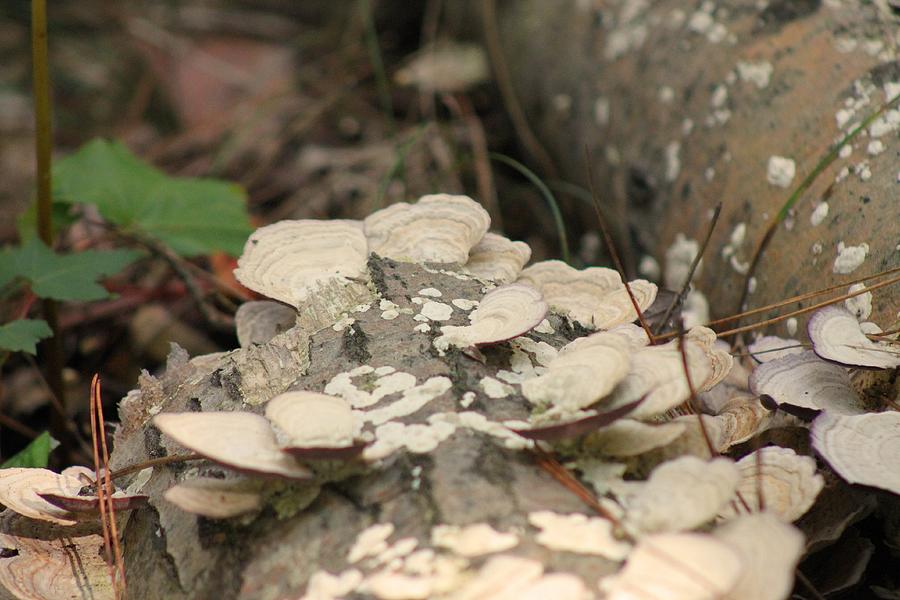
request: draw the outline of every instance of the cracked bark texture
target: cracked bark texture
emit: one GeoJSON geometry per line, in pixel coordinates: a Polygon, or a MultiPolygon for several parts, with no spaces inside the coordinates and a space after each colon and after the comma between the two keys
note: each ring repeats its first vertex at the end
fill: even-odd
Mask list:
{"type": "MultiPolygon", "coordinates": [[[[624,0],[547,2],[543,0],[499,2],[499,35],[515,91],[535,132],[568,179],[586,184],[585,147],[591,148],[603,200],[627,211],[627,227],[640,250],[662,262],[678,232],[700,241],[709,227],[708,214],[720,199],[725,206],[698,280],[716,317],[736,313],[744,278],[720,255],[736,225],[746,223],[746,240],[735,254],[741,262],[749,260],[769,221],[842,132],[835,119],[847,99],[857,97],[856,82],[875,85],[877,92],[847,123],[859,122],[884,102],[883,84],[900,81],[897,53],[899,16],[883,2],[792,0],[657,1],[624,0]],[[727,37],[715,44],[688,25],[705,3],[715,8],[711,21],[724,27],[727,37]],[[792,158],[797,170],[789,189],[767,182],[767,162],[774,155],[792,158]],[[738,76],[728,83],[739,62],[770,63],[772,68],[769,84],[762,88],[738,76]],[[731,111],[729,120],[709,126],[704,121],[716,111],[714,96],[720,84],[728,92],[718,109],[731,111]],[[666,149],[677,142],[680,169],[673,169],[666,149]],[[686,118],[694,123],[690,133],[683,132],[686,118]]],[[[757,289],[749,298],[750,308],[900,265],[897,129],[881,137],[885,150],[874,156],[866,151],[872,138],[862,135],[853,144],[853,153],[828,167],[796,205],[791,230],[781,224],[757,271],[757,289]],[[848,245],[870,244],[870,255],[852,275],[835,275],[831,269],[840,241],[848,245]],[[819,199],[830,202],[828,217],[819,225],[811,225],[810,216],[819,199]],[[852,171],[865,161],[871,174],[866,181],[852,171]],[[837,183],[836,176],[845,165],[850,175],[837,183]]],[[[872,319],[888,328],[894,320],[900,303],[900,287],[892,286],[875,293],[872,319]]],[[[482,0],[469,5],[454,4],[448,22],[465,22],[482,0]]],[[[589,223],[594,223],[590,208],[569,205],[589,223]]],[[[783,323],[775,332],[785,335],[783,323]]]]}
{"type": "MultiPolygon", "coordinates": [[[[552,552],[533,541],[537,531],[528,527],[527,514],[538,509],[590,513],[580,501],[535,464],[530,452],[506,449],[484,434],[461,428],[427,455],[398,451],[381,467],[346,469],[324,474],[320,483],[284,484],[261,513],[250,520],[213,521],[188,514],[167,503],[161,495],[185,469],[197,469],[197,463],[157,468],[143,492],[150,494],[150,508],[132,514],[123,536],[131,600],[217,598],[277,599],[301,597],[309,577],[320,568],[335,573],[347,568],[345,557],[358,534],[372,523],[394,523],[396,538],[414,536],[426,547],[433,525],[489,523],[501,532],[514,528],[524,532],[520,544],[509,553],[540,559],[549,570],[560,569],[581,575],[589,587],[617,566],[604,558],[552,552]]],[[[149,423],[152,412],[165,411],[244,409],[262,413],[263,403],[285,389],[321,391],[333,376],[363,364],[392,367],[415,375],[419,383],[435,375],[449,376],[453,387],[401,422],[417,424],[436,412],[477,411],[493,421],[527,418],[530,404],[517,392],[500,400],[486,397],[477,382],[509,365],[509,345],[484,350],[484,364],[453,350],[441,358],[430,344],[440,324],[467,324],[466,311],[455,310],[449,322],[433,323],[431,333],[415,333],[413,315],[403,314],[392,320],[383,319],[376,303],[383,297],[403,308],[419,308],[410,301],[421,288],[438,288],[446,301],[457,298],[480,299],[483,284],[412,265],[374,258],[369,262],[374,289],[366,292],[375,305],[367,312],[353,313],[356,323],[340,332],[326,325],[313,333],[299,325],[261,346],[189,361],[184,352],[174,348],[165,373],[158,378],[143,375],[139,388],[121,402],[122,424],[116,436],[113,469],[180,450],[149,423]],[[271,377],[273,385],[265,398],[258,386],[252,386],[249,404],[242,395],[242,383],[271,377]],[[474,392],[477,399],[465,410],[459,406],[463,393],[474,392]]],[[[576,335],[561,318],[550,316],[555,334],[528,334],[557,348],[576,335]]],[[[216,473],[216,467],[200,466],[199,472],[216,473]]],[[[396,400],[396,394],[384,398],[376,407],[396,400]]]]}

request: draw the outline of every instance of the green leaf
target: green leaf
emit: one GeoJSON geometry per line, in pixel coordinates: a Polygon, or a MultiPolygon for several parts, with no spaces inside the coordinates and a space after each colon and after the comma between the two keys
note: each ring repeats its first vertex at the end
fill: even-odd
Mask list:
{"type": "Polygon", "coordinates": [[[44,432],[37,437],[25,448],[4,462],[0,466],[0,468],[13,468],[17,467],[30,468],[46,468],[48,464],[49,455],[52,450],[59,446],[59,442],[50,436],[49,432],[44,432]]]}
{"type": "Polygon", "coordinates": [[[43,320],[19,319],[6,324],[0,325],[0,350],[16,352],[24,352],[35,355],[37,342],[52,335],[52,331],[47,323],[43,320]]]}
{"type": "Polygon", "coordinates": [[[17,278],[26,279],[37,296],[65,301],[87,301],[105,298],[110,295],[97,281],[100,277],[116,273],[140,256],[140,252],[124,249],[104,251],[91,250],[65,255],[57,255],[36,238],[31,238],[22,246],[0,251],[0,287],[17,278]]]}
{"type": "Polygon", "coordinates": [[[123,144],[95,138],[75,153],[56,163],[54,174],[55,199],[62,202],[94,204],[105,219],[124,229],[146,234],[161,240],[182,255],[192,256],[221,250],[238,257],[252,229],[246,211],[245,195],[240,187],[220,180],[171,177],[138,159],[123,144]]]}

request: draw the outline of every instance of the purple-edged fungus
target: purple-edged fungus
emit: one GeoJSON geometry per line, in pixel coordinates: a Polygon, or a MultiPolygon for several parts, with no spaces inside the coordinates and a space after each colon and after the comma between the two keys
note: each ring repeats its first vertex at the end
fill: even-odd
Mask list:
{"type": "Polygon", "coordinates": [[[297,320],[297,310],[278,302],[268,301],[249,301],[240,306],[235,315],[235,327],[239,344],[242,348],[255,344],[264,344],[280,333],[289,329],[295,325],[297,320]]]}
{"type": "Polygon", "coordinates": [[[0,469],[0,503],[17,513],[30,518],[67,526],[75,525],[79,518],[69,510],[62,508],[42,498],[40,494],[44,493],[64,496],[77,495],[80,488],[93,482],[94,476],[92,471],[82,467],[67,469],[65,473],[58,474],[47,469],[31,468],[14,468],[0,469]]]}
{"type": "Polygon", "coordinates": [[[636,491],[625,499],[626,515],[625,519],[629,528],[641,534],[679,531],[688,530],[713,520],[716,516],[733,497],[740,478],[739,470],[730,459],[720,458],[708,461],[692,456],[684,456],[658,465],[644,484],[637,484],[636,491]]]}
{"type": "MultiPolygon", "coordinates": [[[[566,314],[583,325],[597,329],[608,329],[617,325],[634,321],[637,315],[623,283],[617,271],[602,267],[592,267],[582,270],[578,270],[559,260],[549,260],[533,264],[522,271],[517,281],[539,289],[550,306],[566,314]]],[[[629,284],[642,312],[653,303],[657,292],[657,285],[643,280],[635,280],[629,284]]]]}
{"type": "MultiPolygon", "coordinates": [[[[610,406],[618,406],[646,397],[632,416],[636,418],[644,418],[660,414],[690,399],[690,388],[686,380],[683,362],[678,340],[673,340],[665,344],[640,348],[632,353],[630,371],[617,387],[610,397],[610,406]]],[[[732,368],[733,360],[729,353],[715,345],[716,333],[705,327],[696,327],[684,335],[685,352],[694,389],[698,392],[706,391],[724,379],[732,368]]]]}
{"type": "Polygon", "coordinates": [[[252,486],[250,481],[202,477],[193,479],[188,479],[168,489],[164,494],[165,499],[186,512],[213,519],[226,519],[254,512],[262,507],[262,495],[252,486]]]}
{"type": "Polygon", "coordinates": [[[0,597],[35,600],[83,599],[105,600],[114,598],[108,566],[104,559],[103,540],[96,521],[69,526],[38,521],[6,510],[0,517],[0,550],[0,597]]]}
{"type": "Polygon", "coordinates": [[[768,394],[779,404],[785,403],[805,408],[826,410],[836,414],[860,414],[864,411],[861,401],[852,385],[845,367],[821,360],[813,351],[805,351],[798,354],[790,354],[759,365],[755,368],[749,380],[751,391],[757,395],[768,394]]]}
{"type": "Polygon", "coordinates": [[[632,354],[630,344],[621,336],[608,332],[600,332],[585,338],[580,338],[564,346],[550,362],[545,373],[522,382],[522,393],[531,403],[548,407],[548,415],[555,416],[574,413],[595,403],[610,393],[617,384],[624,379],[629,372],[632,354]]]}
{"type": "Polygon", "coordinates": [[[367,276],[366,264],[368,256],[366,239],[358,222],[342,220],[321,221],[313,220],[280,221],[258,229],[249,237],[234,273],[236,278],[245,286],[265,296],[275,299],[299,309],[321,285],[328,281],[347,283],[351,280],[367,276]]]}
{"type": "Polygon", "coordinates": [[[501,235],[488,232],[469,253],[468,260],[465,264],[463,271],[479,278],[501,284],[512,283],[516,279],[531,256],[531,249],[525,242],[517,241],[512,241],[501,235]]]}
{"type": "Polygon", "coordinates": [[[289,479],[304,480],[312,477],[311,471],[280,450],[269,422],[265,417],[248,412],[190,412],[186,413],[162,413],[153,418],[153,422],[160,431],[181,445],[219,464],[240,472],[260,476],[271,476],[289,479]]]}
{"type": "Polygon", "coordinates": [[[267,404],[265,413],[272,425],[278,442],[282,450],[302,459],[335,459],[348,458],[359,454],[366,445],[355,440],[361,432],[362,421],[355,416],[349,403],[342,398],[308,391],[282,393],[267,404]]]}
{"type": "Polygon", "coordinates": [[[856,367],[893,368],[900,366],[900,349],[895,345],[874,342],[866,336],[855,316],[844,307],[828,306],[816,312],[810,319],[808,325],[808,335],[813,344],[813,349],[821,358],[848,366],[856,367]]]}
{"type": "Polygon", "coordinates": [[[724,542],[709,535],[697,533],[669,533],[644,537],[629,556],[623,570],[600,581],[600,588],[606,600],[658,599],[663,600],[717,600],[728,597],[728,593],[736,586],[742,571],[742,562],[739,553],[724,542]]]}
{"type": "MultiPolygon", "coordinates": [[[[49,492],[38,492],[38,496],[57,507],[72,513],[88,513],[95,514],[100,512],[100,500],[98,496],[88,496],[72,495],[49,492]]],[[[116,491],[110,497],[114,511],[124,511],[140,509],[148,504],[149,496],[136,494],[128,494],[123,491],[116,491]]]]}
{"type": "Polygon", "coordinates": [[[490,345],[510,340],[526,333],[541,323],[549,308],[543,300],[539,291],[527,285],[519,284],[511,284],[496,288],[485,295],[478,306],[469,316],[471,324],[467,326],[441,326],[442,335],[434,341],[435,346],[440,348],[445,344],[464,348],[490,345]]]}
{"type": "Polygon", "coordinates": [[[731,600],[782,600],[789,597],[793,585],[796,566],[805,549],[804,536],[797,528],[781,521],[769,512],[740,517],[718,528],[712,534],[714,538],[724,543],[739,556],[742,566],[737,582],[724,598],[731,600]]]}
{"type": "Polygon", "coordinates": [[[811,508],[824,484],[824,478],[816,472],[816,463],[812,457],[798,455],[791,449],[772,446],[752,452],[736,463],[741,476],[734,499],[719,513],[720,518],[731,519],[745,513],[748,507],[752,512],[759,512],[759,497],[761,492],[765,510],[785,522],[789,523],[797,520],[811,508]]]}
{"type": "Polygon", "coordinates": [[[368,250],[381,256],[404,262],[429,263],[466,263],[471,249],[483,238],[490,224],[490,216],[478,203],[468,197],[442,194],[424,196],[415,204],[397,203],[369,215],[364,222],[365,235],[368,240],[368,250]]]}
{"type": "Polygon", "coordinates": [[[894,411],[851,416],[837,415],[825,411],[813,421],[811,435],[813,447],[842,479],[852,484],[861,484],[887,490],[895,494],[900,494],[900,471],[896,467],[900,458],[900,413],[894,411]]]}

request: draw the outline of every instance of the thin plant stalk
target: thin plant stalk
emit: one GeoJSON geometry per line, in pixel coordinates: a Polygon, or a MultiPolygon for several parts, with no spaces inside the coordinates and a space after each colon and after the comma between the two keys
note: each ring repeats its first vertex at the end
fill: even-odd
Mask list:
{"type": "MultiPolygon", "coordinates": [[[[32,0],[32,30],[33,86],[36,139],[35,145],[37,192],[37,235],[50,248],[53,244],[52,213],[52,185],[51,174],[52,132],[49,67],[47,35],[47,19],[46,0],[32,0]]],[[[58,305],[53,299],[43,299],[42,304],[43,315],[54,334],[41,344],[47,372],[48,383],[62,406],[66,407],[65,392],[62,373],[65,362],[61,339],[58,335],[58,305]]],[[[60,416],[55,414],[51,418],[51,429],[61,440],[68,441],[69,435],[64,423],[65,415],[60,416]]]]}

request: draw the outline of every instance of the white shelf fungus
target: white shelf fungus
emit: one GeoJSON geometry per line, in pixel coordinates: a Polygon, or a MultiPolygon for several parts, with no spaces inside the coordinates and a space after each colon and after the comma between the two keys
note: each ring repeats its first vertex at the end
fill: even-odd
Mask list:
{"type": "Polygon", "coordinates": [[[439,348],[449,345],[461,347],[481,346],[499,343],[523,335],[539,324],[547,313],[548,307],[542,298],[540,292],[530,286],[521,284],[511,284],[496,288],[485,295],[476,309],[469,314],[471,324],[467,326],[441,326],[442,336],[435,340],[435,346],[439,348]]]}
{"type": "Polygon", "coordinates": [[[847,483],[867,485],[887,490],[895,494],[900,494],[900,471],[896,468],[900,459],[900,413],[892,411],[850,416],[836,415],[826,412],[818,416],[813,423],[811,435],[813,447],[847,483]]]}
{"type": "Polygon", "coordinates": [[[863,411],[860,399],[853,388],[846,368],[821,360],[813,351],[805,351],[798,354],[792,354],[758,365],[750,376],[749,382],[751,391],[756,395],[768,394],[779,404],[785,403],[811,409],[821,409],[838,414],[858,414],[863,411]]]}
{"type": "Polygon", "coordinates": [[[465,196],[456,196],[445,194],[423,196],[416,204],[397,203],[369,215],[364,221],[365,235],[368,240],[369,250],[380,256],[406,262],[453,263],[466,264],[471,249],[480,241],[487,231],[491,220],[488,213],[475,201],[465,196]]]}
{"type": "Polygon", "coordinates": [[[712,520],[732,498],[740,478],[739,470],[730,459],[720,458],[708,461],[692,456],[683,456],[658,466],[644,484],[638,484],[637,491],[625,500],[626,512],[626,521],[630,527],[641,533],[675,532],[694,528],[712,520]]]}
{"type": "MultiPolygon", "coordinates": [[[[610,398],[610,406],[619,406],[645,398],[631,416],[640,418],[658,415],[688,400],[690,396],[690,389],[687,383],[678,339],[665,344],[640,348],[631,354],[631,366],[628,374],[616,388],[610,398]]],[[[715,333],[706,327],[695,327],[683,337],[692,384],[697,392],[707,391],[725,378],[733,366],[733,360],[729,352],[715,346],[715,333]]]]}
{"type": "Polygon", "coordinates": [[[600,556],[617,561],[623,560],[631,549],[631,544],[614,536],[611,521],[601,517],[589,517],[581,513],[561,514],[546,510],[529,513],[528,518],[530,524],[541,530],[535,538],[538,543],[552,550],[600,556]]]}
{"type": "Polygon", "coordinates": [[[768,512],[741,517],[718,528],[713,533],[714,537],[724,543],[740,557],[742,566],[737,582],[727,595],[722,597],[727,600],[781,600],[788,598],[793,587],[796,566],[805,549],[804,536],[797,528],[782,522],[768,512]]]}
{"type": "Polygon", "coordinates": [[[828,306],[816,312],[808,322],[808,333],[815,352],[824,359],[850,366],[881,368],[892,368],[900,366],[900,350],[894,345],[872,342],[865,334],[855,316],[844,307],[828,306]]]}
{"type": "Polygon", "coordinates": [[[366,239],[358,222],[342,220],[319,221],[313,220],[280,221],[258,229],[249,237],[234,273],[236,278],[245,286],[263,295],[280,301],[299,309],[323,282],[330,280],[346,281],[366,276],[366,263],[368,256],[366,239]]]}
{"type": "Polygon", "coordinates": [[[164,494],[165,499],[187,512],[213,519],[224,519],[238,516],[256,511],[262,507],[262,498],[259,492],[255,491],[248,481],[200,477],[186,480],[168,489],[164,494]]]}
{"type": "Polygon", "coordinates": [[[754,360],[760,363],[766,363],[789,354],[795,354],[802,353],[804,350],[799,341],[793,339],[783,338],[776,336],[762,336],[751,343],[748,347],[748,351],[754,360]]]}
{"type": "Polygon", "coordinates": [[[525,242],[517,241],[512,241],[501,235],[489,232],[471,250],[463,270],[468,273],[480,278],[502,284],[513,283],[531,256],[531,249],[525,242]]]}
{"type": "Polygon", "coordinates": [[[355,439],[361,433],[362,423],[354,414],[349,402],[342,398],[308,391],[286,392],[271,400],[266,406],[265,415],[273,427],[281,449],[299,458],[309,459],[322,458],[342,458],[362,451],[362,444],[355,444],[355,439]]]}
{"type": "Polygon", "coordinates": [[[162,413],[153,418],[153,422],[158,429],[181,445],[217,463],[241,472],[263,476],[267,475],[291,479],[309,479],[313,473],[280,449],[268,420],[260,415],[244,412],[190,412],[186,413],[162,413]]]}
{"type": "Polygon", "coordinates": [[[618,573],[600,580],[600,586],[606,600],[627,600],[642,599],[667,600],[718,600],[725,597],[736,585],[741,575],[742,565],[740,554],[728,544],[709,535],[694,533],[677,533],[649,536],[643,539],[629,556],[624,568],[618,573]]]}
{"type": "Polygon", "coordinates": [[[438,525],[433,528],[431,534],[432,545],[445,548],[457,555],[465,557],[473,557],[505,551],[518,545],[519,539],[515,532],[504,533],[496,531],[489,525],[484,522],[463,527],[454,525],[438,525]]]}
{"type": "Polygon", "coordinates": [[[61,494],[77,493],[78,489],[94,480],[93,472],[79,466],[60,474],[46,469],[32,468],[12,468],[0,469],[0,503],[20,515],[61,525],[73,525],[77,523],[77,517],[70,512],[46,501],[38,494],[43,492],[61,494]],[[88,477],[87,481],[82,477],[88,477]]]}
{"type": "Polygon", "coordinates": [[[607,395],[629,372],[631,349],[629,342],[621,336],[608,332],[600,332],[585,338],[578,339],[563,347],[550,362],[545,373],[525,380],[522,384],[522,393],[532,404],[549,406],[553,414],[571,413],[591,405],[607,395]]]}
{"type": "MultiPolygon", "coordinates": [[[[606,329],[635,320],[637,315],[619,274],[614,270],[602,267],[590,267],[580,271],[558,260],[549,260],[536,263],[523,270],[517,281],[531,285],[541,291],[545,300],[550,306],[567,314],[585,326],[597,329],[606,329]]],[[[657,289],[655,284],[642,280],[636,280],[629,283],[641,311],[647,309],[655,300],[657,289]]]]}
{"type": "Polygon", "coordinates": [[[250,301],[242,304],[238,309],[235,315],[235,327],[239,344],[242,348],[255,344],[264,344],[280,333],[289,329],[296,324],[297,316],[296,310],[279,302],[267,301],[250,301]]]}
{"type": "Polygon", "coordinates": [[[824,478],[816,472],[816,462],[812,457],[797,455],[792,449],[773,446],[760,449],[742,458],[737,464],[741,478],[733,501],[719,514],[722,519],[732,519],[746,512],[748,508],[753,512],[759,512],[760,508],[759,497],[761,492],[765,510],[785,522],[789,523],[797,520],[811,508],[824,484],[824,478]]]}

